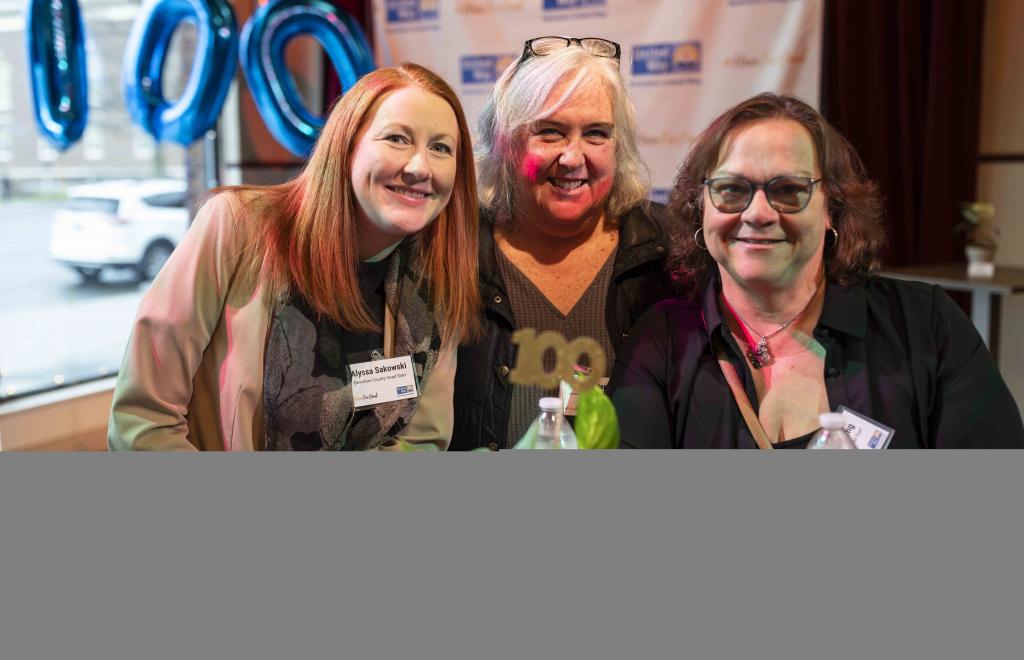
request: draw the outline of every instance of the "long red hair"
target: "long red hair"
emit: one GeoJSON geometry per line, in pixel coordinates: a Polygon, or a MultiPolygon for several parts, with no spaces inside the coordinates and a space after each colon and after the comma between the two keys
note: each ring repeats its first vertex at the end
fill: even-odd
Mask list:
{"type": "Polygon", "coordinates": [[[355,198],[350,177],[352,155],[361,130],[370,121],[370,111],[385,94],[409,86],[417,86],[446,100],[456,116],[459,132],[456,154],[456,177],[450,201],[435,220],[418,235],[420,285],[426,285],[444,341],[459,340],[473,336],[479,328],[479,301],[477,278],[478,201],[471,137],[462,107],[453,89],[441,78],[422,66],[406,62],[398,66],[378,69],[364,76],[337,101],[330,113],[304,170],[294,179],[278,186],[244,187],[251,219],[259,223],[248,264],[271,296],[290,290],[301,294],[316,312],[353,331],[379,331],[363,300],[358,283],[359,248],[355,198]]]}

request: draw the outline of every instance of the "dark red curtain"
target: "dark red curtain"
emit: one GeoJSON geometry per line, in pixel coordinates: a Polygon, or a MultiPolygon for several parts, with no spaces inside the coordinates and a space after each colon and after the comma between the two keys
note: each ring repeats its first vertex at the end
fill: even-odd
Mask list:
{"type": "Polygon", "coordinates": [[[984,7],[984,0],[826,0],[823,48],[822,111],[855,146],[885,196],[890,237],[886,265],[914,265],[963,260],[963,236],[953,235],[952,227],[958,222],[957,203],[975,198],[984,7]]]}
{"type": "MultiPolygon", "coordinates": [[[[330,0],[333,5],[347,12],[361,24],[372,45],[373,41],[371,13],[369,8],[370,0],[330,0]]],[[[328,109],[342,92],[340,82],[336,73],[330,63],[329,59],[325,58],[326,69],[324,79],[324,109],[328,109]]]]}

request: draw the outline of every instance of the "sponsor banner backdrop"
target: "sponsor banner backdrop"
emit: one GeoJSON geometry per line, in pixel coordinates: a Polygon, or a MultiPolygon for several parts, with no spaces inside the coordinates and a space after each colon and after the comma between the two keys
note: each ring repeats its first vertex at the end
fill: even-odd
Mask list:
{"type": "Polygon", "coordinates": [[[409,60],[428,66],[448,80],[460,95],[472,127],[496,78],[521,51],[525,39],[548,35],[605,37],[622,45],[621,68],[639,116],[640,149],[651,171],[652,198],[663,199],[696,133],[728,106],[762,91],[788,92],[818,106],[824,0],[373,0],[376,58],[383,66],[409,60]]]}

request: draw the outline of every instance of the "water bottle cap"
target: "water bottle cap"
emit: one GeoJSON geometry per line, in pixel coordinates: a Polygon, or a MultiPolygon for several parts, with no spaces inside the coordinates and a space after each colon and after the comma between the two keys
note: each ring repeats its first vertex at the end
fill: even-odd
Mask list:
{"type": "Polygon", "coordinates": [[[845,425],[845,417],[840,413],[821,413],[819,416],[819,423],[822,428],[830,430],[837,430],[844,429],[845,425]]]}
{"type": "Polygon", "coordinates": [[[555,412],[561,412],[561,399],[557,397],[545,397],[540,399],[539,404],[540,409],[544,411],[555,412]]]}

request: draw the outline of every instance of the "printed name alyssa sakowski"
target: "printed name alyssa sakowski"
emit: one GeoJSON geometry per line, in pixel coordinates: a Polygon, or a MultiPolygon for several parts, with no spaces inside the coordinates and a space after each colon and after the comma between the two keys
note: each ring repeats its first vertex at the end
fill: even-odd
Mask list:
{"type": "Polygon", "coordinates": [[[378,366],[371,369],[352,369],[352,373],[353,377],[363,377],[382,374],[395,371],[405,370],[409,367],[407,363],[400,363],[400,364],[385,366],[378,366]]]}

